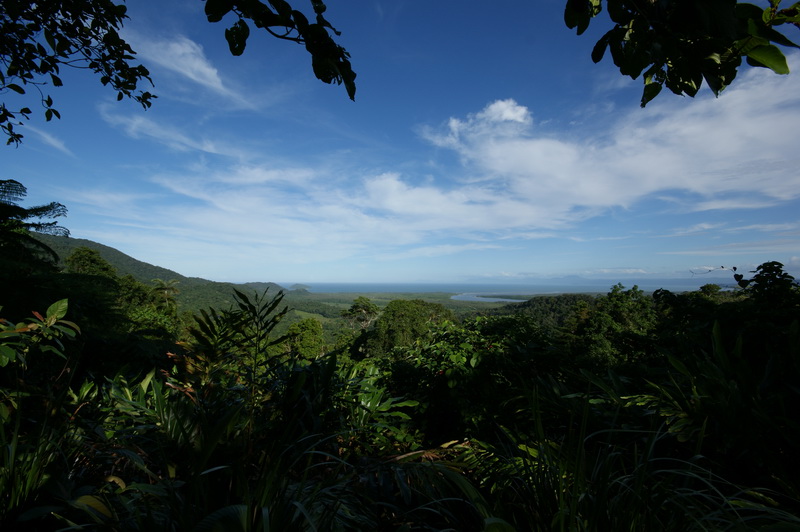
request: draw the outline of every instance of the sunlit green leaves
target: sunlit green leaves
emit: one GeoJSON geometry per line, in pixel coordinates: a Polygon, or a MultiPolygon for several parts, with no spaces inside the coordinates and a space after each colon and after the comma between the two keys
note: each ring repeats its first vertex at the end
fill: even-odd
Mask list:
{"type": "Polygon", "coordinates": [[[46,314],[49,321],[51,319],[56,320],[63,318],[66,315],[68,307],[68,302],[65,298],[54,303],[47,309],[46,314]]]}
{"type": "Polygon", "coordinates": [[[786,59],[782,52],[776,46],[768,44],[762,44],[751,49],[747,53],[748,63],[754,66],[760,66],[768,68],[778,74],[789,74],[790,72],[786,59]]]}
{"type": "Polygon", "coordinates": [[[33,311],[33,317],[25,321],[15,324],[0,318],[0,367],[4,367],[13,362],[17,363],[23,368],[27,367],[29,357],[33,354],[50,353],[65,359],[64,347],[61,341],[61,337],[74,338],[80,330],[75,323],[61,319],[66,315],[68,306],[67,299],[54,302],[48,309],[45,316],[33,311]]]}

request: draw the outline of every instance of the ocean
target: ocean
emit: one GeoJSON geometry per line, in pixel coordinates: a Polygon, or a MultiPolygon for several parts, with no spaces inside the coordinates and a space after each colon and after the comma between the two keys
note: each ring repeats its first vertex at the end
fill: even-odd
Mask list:
{"type": "MultiPolygon", "coordinates": [[[[621,282],[626,289],[631,288],[635,285],[646,292],[652,292],[662,288],[675,292],[696,291],[704,284],[715,283],[725,288],[732,288],[734,280],[697,276],[688,278],[654,279],[631,279],[620,281],[604,279],[571,279],[567,282],[535,283],[487,283],[483,284],[469,283],[301,283],[305,288],[314,293],[424,293],[439,292],[454,294],[452,299],[470,301],[489,301],[493,299],[484,296],[501,295],[553,295],[567,293],[607,293],[617,282],[621,282]]],[[[290,290],[295,283],[280,283],[290,290]]]]}

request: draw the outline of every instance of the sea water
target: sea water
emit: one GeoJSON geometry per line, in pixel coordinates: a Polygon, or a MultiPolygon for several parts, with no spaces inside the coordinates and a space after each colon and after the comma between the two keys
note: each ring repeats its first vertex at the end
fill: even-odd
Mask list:
{"type": "MultiPolygon", "coordinates": [[[[519,296],[552,295],[573,293],[606,294],[619,282],[627,289],[631,288],[635,285],[644,292],[652,292],[662,288],[676,293],[697,290],[705,284],[712,283],[718,284],[724,288],[729,288],[732,280],[716,278],[705,278],[697,276],[692,278],[666,279],[630,279],[619,281],[608,279],[576,279],[565,283],[417,283],[303,283],[304,287],[311,292],[318,293],[430,293],[434,292],[454,294],[451,299],[467,301],[478,301],[507,300],[502,298],[494,298],[486,296],[519,296]]],[[[281,283],[283,287],[291,288],[295,283],[281,283]]]]}

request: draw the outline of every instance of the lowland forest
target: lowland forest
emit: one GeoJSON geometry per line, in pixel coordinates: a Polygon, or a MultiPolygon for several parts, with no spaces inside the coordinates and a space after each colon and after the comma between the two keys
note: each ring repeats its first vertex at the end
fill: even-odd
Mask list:
{"type": "Polygon", "coordinates": [[[60,204],[28,208],[18,205],[26,189],[16,181],[3,181],[0,215],[0,242],[3,279],[0,340],[0,524],[1,530],[321,530],[447,530],[470,531],[559,530],[795,530],[800,529],[800,287],[779,262],[766,262],[752,272],[732,274],[733,291],[710,283],[691,293],[645,292],[618,284],[602,295],[578,294],[536,297],[516,303],[456,302],[444,294],[313,294],[300,287],[288,291],[268,283],[233,285],[189,278],[146,264],[97,243],[72,239],[57,224],[36,219],[60,214],[60,204]]]}

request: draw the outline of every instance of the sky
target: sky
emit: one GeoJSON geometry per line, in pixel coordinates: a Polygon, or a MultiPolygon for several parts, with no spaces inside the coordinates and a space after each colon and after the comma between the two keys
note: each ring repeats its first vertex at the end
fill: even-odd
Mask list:
{"type": "MultiPolygon", "coordinates": [[[[63,88],[46,87],[62,117],[47,123],[39,112],[22,129],[23,145],[2,148],[2,179],[16,179],[29,188],[25,206],[61,201],[70,212],[61,222],[75,237],[97,241],[142,260],[186,275],[219,281],[532,283],[552,277],[578,276],[624,282],[628,278],[691,278],[699,274],[730,281],[732,267],[750,271],[763,262],[777,260],[800,277],[800,73],[781,77],[765,69],[745,68],[718,99],[705,87],[695,99],[663,93],[641,110],[641,81],[622,77],[609,58],[595,65],[589,56],[596,40],[610,27],[600,18],[580,37],[563,25],[563,0],[477,2],[473,0],[328,0],[327,18],[339,31],[358,77],[355,101],[350,101],[343,86],[327,85],[315,79],[304,48],[253,32],[243,56],[231,57],[223,33],[233,18],[208,24],[200,0],[131,1],[123,34],[151,73],[157,98],[146,112],[133,101],[120,101],[88,71],[62,68],[63,88]]],[[[787,53],[792,71],[800,71],[800,55],[787,53]]]]}

